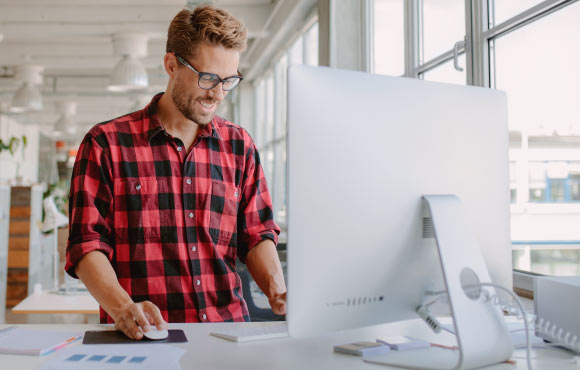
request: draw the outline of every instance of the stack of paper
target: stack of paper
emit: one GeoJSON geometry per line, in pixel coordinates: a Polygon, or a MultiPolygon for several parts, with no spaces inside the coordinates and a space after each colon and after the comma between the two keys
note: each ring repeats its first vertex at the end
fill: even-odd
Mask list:
{"type": "Polygon", "coordinates": [[[47,362],[41,368],[41,370],[66,370],[107,369],[139,370],[158,369],[181,370],[179,361],[185,350],[174,346],[163,344],[127,344],[125,345],[79,345],[59,351],[47,362]]]}

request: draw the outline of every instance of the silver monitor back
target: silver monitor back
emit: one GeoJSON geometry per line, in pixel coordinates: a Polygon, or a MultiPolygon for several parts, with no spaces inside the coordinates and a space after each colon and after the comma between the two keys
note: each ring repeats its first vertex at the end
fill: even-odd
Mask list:
{"type": "Polygon", "coordinates": [[[480,247],[493,282],[511,288],[512,278],[509,207],[510,202],[508,148],[507,103],[505,93],[495,90],[390,77],[319,67],[291,66],[288,73],[288,326],[292,337],[415,318],[415,308],[421,303],[424,291],[443,288],[439,259],[434,238],[423,228],[424,212],[420,198],[425,194],[456,194],[463,202],[470,225],[480,247]]]}

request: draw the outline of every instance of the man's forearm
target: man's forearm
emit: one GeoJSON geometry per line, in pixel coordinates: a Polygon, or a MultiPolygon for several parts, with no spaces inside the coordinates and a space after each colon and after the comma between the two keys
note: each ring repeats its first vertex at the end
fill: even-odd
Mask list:
{"type": "Polygon", "coordinates": [[[92,251],[83,257],[77,265],[75,271],[77,275],[83,282],[91,293],[107,313],[116,321],[120,313],[124,308],[133,303],[132,299],[124,289],[120,286],[115,272],[106,256],[102,253],[98,251],[92,251]]]}
{"type": "Polygon", "coordinates": [[[268,297],[271,301],[275,297],[280,296],[286,293],[286,287],[280,261],[274,243],[270,240],[266,240],[261,242],[249,251],[246,262],[249,271],[260,288],[268,297]]]}

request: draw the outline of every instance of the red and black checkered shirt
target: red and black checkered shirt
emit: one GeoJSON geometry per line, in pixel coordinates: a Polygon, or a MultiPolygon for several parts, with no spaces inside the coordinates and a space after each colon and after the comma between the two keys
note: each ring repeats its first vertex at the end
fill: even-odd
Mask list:
{"type": "MultiPolygon", "coordinates": [[[[172,137],[163,127],[155,111],[160,94],[144,109],[94,126],[85,137],[78,151],[71,181],[70,202],[70,233],[67,249],[66,271],[75,278],[75,266],[84,255],[95,250],[103,252],[111,262],[120,284],[136,302],[149,300],[158,306],[167,322],[234,321],[250,321],[247,307],[243,298],[240,278],[236,271],[236,255],[244,262],[249,250],[267,238],[276,243],[280,230],[274,221],[271,200],[257,150],[248,133],[238,126],[216,116],[210,124],[202,127],[189,153],[180,139],[172,137]]],[[[100,307],[101,322],[114,322],[100,307]]]]}

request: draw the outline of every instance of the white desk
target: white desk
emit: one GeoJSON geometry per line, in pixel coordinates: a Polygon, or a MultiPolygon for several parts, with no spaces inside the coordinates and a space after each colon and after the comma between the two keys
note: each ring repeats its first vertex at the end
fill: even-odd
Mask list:
{"type": "MultiPolygon", "coordinates": [[[[358,357],[333,353],[331,346],[359,340],[372,340],[380,335],[408,335],[420,337],[442,344],[453,344],[453,337],[447,333],[435,335],[419,320],[408,321],[343,332],[304,339],[287,338],[243,343],[236,343],[210,336],[209,333],[223,327],[243,325],[268,325],[272,323],[234,323],[188,324],[170,324],[169,328],[180,328],[184,330],[189,342],[185,344],[174,344],[187,350],[181,360],[181,368],[186,369],[227,369],[250,370],[273,369],[330,369],[334,370],[347,369],[386,369],[387,367],[365,363],[358,357]]],[[[537,358],[532,361],[535,370],[572,369],[576,370],[580,368],[570,362],[572,355],[562,350],[540,349],[535,351],[537,358]]],[[[43,357],[7,355],[0,355],[1,368],[25,370],[37,368],[55,354],[43,357]]],[[[99,325],[27,325],[36,329],[59,330],[87,330],[104,329],[99,325]]],[[[490,367],[490,369],[513,370],[526,370],[525,350],[517,350],[512,357],[517,359],[517,365],[503,364],[490,367]]],[[[75,342],[74,346],[81,345],[75,342]]]]}
{"type": "Polygon", "coordinates": [[[90,294],[74,295],[65,295],[47,292],[31,294],[12,309],[12,313],[23,314],[99,314],[99,304],[90,294]]]}

